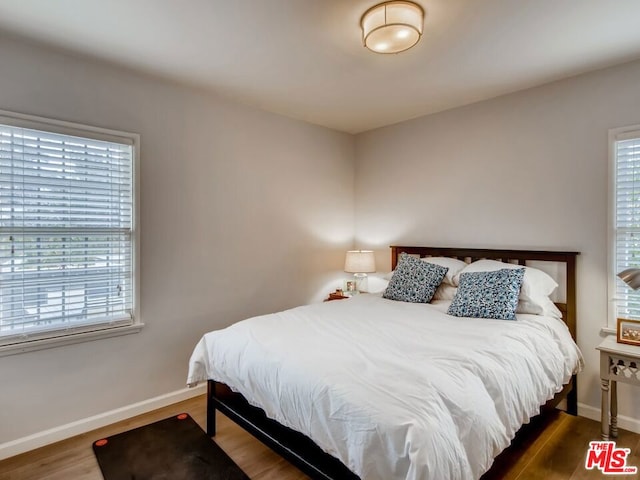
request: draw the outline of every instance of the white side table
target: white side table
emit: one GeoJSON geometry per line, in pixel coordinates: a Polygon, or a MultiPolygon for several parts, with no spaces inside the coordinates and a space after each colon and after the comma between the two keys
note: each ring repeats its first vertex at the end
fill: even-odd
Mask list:
{"type": "Polygon", "coordinates": [[[615,336],[608,336],[597,348],[600,352],[600,371],[602,394],[601,412],[602,432],[602,440],[608,440],[610,435],[615,438],[618,434],[617,421],[617,381],[640,386],[640,346],[636,346],[618,343],[615,336]],[[609,412],[611,417],[609,425],[609,412]]]}

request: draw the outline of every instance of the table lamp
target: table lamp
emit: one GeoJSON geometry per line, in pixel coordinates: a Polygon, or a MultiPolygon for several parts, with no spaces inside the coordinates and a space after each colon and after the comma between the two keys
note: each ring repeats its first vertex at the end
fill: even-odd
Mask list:
{"type": "Polygon", "coordinates": [[[354,273],[355,289],[356,292],[360,291],[363,282],[366,278],[368,273],[375,273],[375,259],[374,252],[369,250],[354,250],[347,252],[345,262],[344,271],[348,273],[354,273]]]}

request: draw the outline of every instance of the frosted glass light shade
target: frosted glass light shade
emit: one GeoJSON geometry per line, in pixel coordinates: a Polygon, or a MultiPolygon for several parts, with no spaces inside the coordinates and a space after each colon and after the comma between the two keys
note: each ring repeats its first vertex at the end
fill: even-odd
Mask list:
{"type": "Polygon", "coordinates": [[[407,1],[388,1],[375,6],[366,11],[361,20],[361,25],[363,33],[363,43],[369,49],[377,53],[399,53],[412,47],[418,42],[423,32],[424,10],[417,4],[407,1]]]}
{"type": "Polygon", "coordinates": [[[344,271],[348,273],[371,273],[376,272],[374,252],[365,250],[357,250],[355,251],[348,251],[346,255],[344,271]]]}

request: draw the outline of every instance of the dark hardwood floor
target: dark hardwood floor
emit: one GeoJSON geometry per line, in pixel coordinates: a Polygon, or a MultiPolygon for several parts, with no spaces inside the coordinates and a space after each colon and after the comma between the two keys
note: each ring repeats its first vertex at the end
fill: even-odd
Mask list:
{"type": "MultiPolygon", "coordinates": [[[[481,480],[566,480],[625,479],[640,478],[636,476],[606,476],[596,470],[588,471],[583,467],[589,441],[600,439],[600,423],[581,417],[574,417],[555,410],[534,421],[522,431],[512,445],[497,458],[491,470],[483,476],[481,480]]],[[[205,397],[199,397],[173,405],[14,457],[0,462],[0,480],[101,480],[102,476],[92,451],[92,441],[183,412],[188,412],[203,428],[205,423],[205,397]]],[[[219,413],[216,441],[253,480],[300,480],[308,478],[297,469],[219,413]]],[[[621,430],[617,445],[632,449],[628,465],[640,466],[640,435],[621,430]]]]}

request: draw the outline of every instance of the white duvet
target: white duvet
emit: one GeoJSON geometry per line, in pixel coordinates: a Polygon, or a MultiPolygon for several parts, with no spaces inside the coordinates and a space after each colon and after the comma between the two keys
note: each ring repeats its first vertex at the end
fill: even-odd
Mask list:
{"type": "Polygon", "coordinates": [[[307,435],[324,450],[336,457],[364,480],[413,480],[476,479],[489,469],[495,456],[508,446],[516,431],[582,367],[582,358],[565,325],[555,318],[519,314],[516,321],[458,318],[445,314],[449,302],[431,305],[394,302],[375,295],[361,295],[351,299],[311,305],[242,321],[224,329],[206,334],[197,345],[190,360],[188,384],[211,379],[225,383],[278,422],[307,435]]]}

